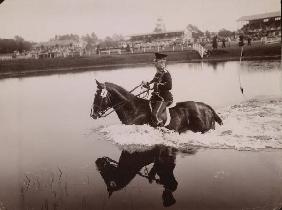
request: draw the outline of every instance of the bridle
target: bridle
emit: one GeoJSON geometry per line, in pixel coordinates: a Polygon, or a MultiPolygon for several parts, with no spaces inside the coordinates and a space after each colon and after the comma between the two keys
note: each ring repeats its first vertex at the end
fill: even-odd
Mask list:
{"type": "MultiPolygon", "coordinates": [[[[115,105],[112,105],[111,95],[109,91],[107,91],[107,93],[106,97],[102,97],[102,100],[101,100],[99,105],[94,104],[94,101],[92,105],[93,109],[95,106],[98,110],[97,112],[98,118],[105,117],[109,115],[113,112],[118,108],[119,109],[118,105],[119,106],[122,105],[124,102],[119,103],[115,105]],[[112,106],[110,106],[107,108],[103,110],[102,108],[102,104],[105,99],[107,99],[112,106]],[[112,110],[111,111],[107,113],[110,109],[114,109],[112,110]]],[[[91,111],[90,115],[92,118],[92,111],[93,111],[91,107],[91,111]]]]}
{"type": "MultiPolygon", "coordinates": [[[[92,117],[92,113],[95,106],[98,110],[96,113],[97,113],[98,118],[105,117],[111,114],[111,113],[120,109],[127,103],[125,102],[121,102],[117,104],[113,105],[111,98],[111,95],[109,91],[107,91],[107,93],[106,97],[102,97],[102,100],[101,100],[99,105],[94,104],[94,100],[93,102],[90,114],[90,117],[92,117]],[[103,110],[102,108],[102,104],[105,99],[107,99],[111,105],[107,108],[103,110]],[[114,109],[110,111],[109,111],[110,109],[114,109]]],[[[143,91],[136,95],[135,96],[137,97],[143,94],[143,93],[147,93],[146,94],[144,97],[144,98],[148,96],[150,90],[154,89],[152,88],[148,88],[147,90],[143,91]]],[[[130,91],[128,92],[130,93],[132,92],[139,87],[143,85],[141,84],[140,84],[130,91]]],[[[102,89],[106,89],[106,85],[105,87],[102,89]]]]}

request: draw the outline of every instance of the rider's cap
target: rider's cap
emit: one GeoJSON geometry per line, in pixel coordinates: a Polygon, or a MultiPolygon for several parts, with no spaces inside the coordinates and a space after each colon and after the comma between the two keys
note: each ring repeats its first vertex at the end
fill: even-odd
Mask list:
{"type": "Polygon", "coordinates": [[[166,58],[168,55],[160,53],[155,53],[155,59],[157,60],[166,59],[166,58]]]}

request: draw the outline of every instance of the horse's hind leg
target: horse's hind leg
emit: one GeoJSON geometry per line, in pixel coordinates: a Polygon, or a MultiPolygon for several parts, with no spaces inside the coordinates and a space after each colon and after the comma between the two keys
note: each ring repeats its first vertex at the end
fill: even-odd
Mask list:
{"type": "Polygon", "coordinates": [[[190,122],[189,126],[193,132],[199,132],[203,133],[207,131],[209,129],[207,129],[205,124],[201,118],[201,117],[197,115],[198,116],[191,116],[190,119],[189,124],[190,122]]]}
{"type": "Polygon", "coordinates": [[[211,124],[211,129],[215,130],[215,122],[213,118],[211,124]]]}

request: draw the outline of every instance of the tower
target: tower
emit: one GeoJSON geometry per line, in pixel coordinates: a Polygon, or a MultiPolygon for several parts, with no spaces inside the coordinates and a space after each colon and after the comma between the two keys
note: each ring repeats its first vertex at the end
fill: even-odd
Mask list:
{"type": "Polygon", "coordinates": [[[160,16],[157,20],[156,25],[154,31],[154,32],[158,33],[161,33],[166,32],[166,28],[163,20],[160,16]]]}

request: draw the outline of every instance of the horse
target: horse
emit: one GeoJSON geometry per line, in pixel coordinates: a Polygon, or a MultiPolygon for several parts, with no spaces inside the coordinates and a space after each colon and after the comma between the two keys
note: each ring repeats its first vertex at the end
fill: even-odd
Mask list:
{"type": "MultiPolygon", "coordinates": [[[[158,184],[162,185],[164,188],[162,195],[163,203],[164,206],[170,206],[176,202],[174,198],[173,193],[177,188],[178,184],[173,173],[175,166],[176,155],[177,149],[175,148],[162,145],[156,145],[150,148],[149,148],[144,151],[135,151],[131,153],[123,149],[118,162],[108,157],[103,157],[99,158],[95,161],[97,169],[102,177],[106,185],[109,197],[111,197],[112,193],[116,191],[120,190],[124,188],[133,180],[136,175],[146,178],[152,184],[154,180],[158,184]],[[147,168],[144,170],[146,174],[141,173],[141,169],[147,166],[152,163],[153,163],[152,169],[148,172],[147,168]],[[158,179],[157,180],[156,175],[158,175],[158,179]]],[[[194,151],[190,153],[194,155],[194,151]]]]}
{"type": "MultiPolygon", "coordinates": [[[[122,123],[128,125],[142,125],[147,124],[152,125],[151,120],[151,109],[149,100],[138,97],[116,84],[107,82],[101,83],[96,80],[97,88],[91,110],[90,116],[95,119],[105,116],[105,113],[111,108],[113,108],[122,123]]],[[[221,119],[216,113],[213,108],[202,102],[187,101],[183,102],[179,102],[173,107],[169,108],[169,112],[171,117],[170,123],[165,128],[181,133],[190,130],[194,132],[198,132],[205,133],[211,129],[215,129],[215,121],[220,125],[223,124],[221,119]]],[[[161,116],[164,125],[167,119],[166,109],[161,116]]]]}

